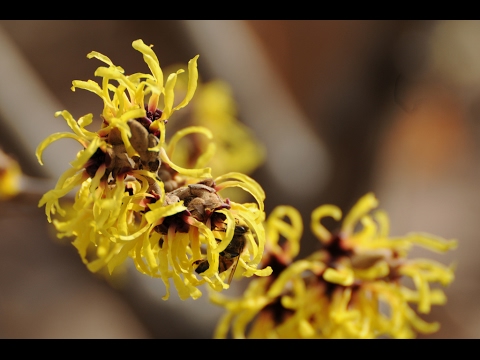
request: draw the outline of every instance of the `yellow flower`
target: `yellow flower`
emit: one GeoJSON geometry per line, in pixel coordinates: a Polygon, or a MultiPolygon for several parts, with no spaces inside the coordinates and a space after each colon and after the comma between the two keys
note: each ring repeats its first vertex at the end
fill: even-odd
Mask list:
{"type": "MultiPolygon", "coordinates": [[[[332,205],[321,206],[313,211],[311,229],[323,244],[322,248],[305,259],[290,262],[292,255],[283,250],[270,250],[266,263],[273,268],[273,275],[266,279],[256,279],[252,281],[241,299],[231,299],[212,293],[212,301],[226,308],[227,312],[218,324],[215,337],[227,338],[230,328],[232,337],[273,338],[413,338],[418,333],[430,333],[438,330],[439,323],[427,323],[419,317],[418,313],[429,313],[432,305],[443,305],[446,301],[445,293],[434,283],[446,286],[454,280],[453,268],[428,259],[408,259],[408,253],[413,245],[419,245],[438,252],[444,252],[457,247],[457,240],[447,240],[423,233],[413,233],[399,238],[389,237],[388,216],[382,211],[370,212],[379,204],[372,193],[368,193],[358,201],[344,219],[340,231],[332,234],[319,221],[328,216],[340,221],[342,214],[340,209],[332,205]],[[413,288],[406,281],[412,279],[413,288]],[[416,304],[416,312],[411,304],[416,304]]],[[[276,215],[272,214],[266,224],[268,250],[272,240],[276,244],[279,232],[291,243],[296,243],[300,230],[292,231],[288,223],[279,221],[276,215]],[[273,217],[278,225],[273,229],[269,221],[273,217]]]]}
{"type": "Polygon", "coordinates": [[[0,200],[7,200],[17,195],[21,190],[21,180],[22,174],[21,169],[18,163],[12,158],[0,150],[0,200]]]}
{"type": "MultiPolygon", "coordinates": [[[[198,55],[188,62],[188,82],[181,101],[175,105],[178,94],[175,90],[177,77],[185,71],[181,69],[170,74],[165,81],[157,56],[142,40],[137,40],[131,45],[142,54],[152,74],[135,73],[127,75],[107,57],[97,52],[92,52],[87,56],[106,63],[95,71],[95,75],[102,78],[101,85],[91,80],[85,81],[74,80],[72,89],[81,88],[97,94],[104,102],[101,129],[95,132],[85,129],[92,123],[93,115],[87,114],[76,121],[68,111],[57,112],[56,116],[62,115],[74,133],[52,134],[37,147],[37,158],[41,164],[41,154],[47,146],[60,138],[74,138],[84,147],[70,163],[72,167],[61,176],[55,188],[46,193],[39,202],[39,206],[44,206],[48,220],[52,221],[51,215],[58,212],[65,220],[53,219],[59,237],[74,237],[73,243],[89,270],[96,272],[105,267],[111,272],[130,257],[139,272],[163,279],[167,292],[163,299],[168,299],[171,278],[182,300],[202,296],[197,286],[207,283],[214,289],[219,291],[230,286],[224,280],[237,261],[243,276],[268,275],[272,269],[256,269],[262,258],[265,241],[263,225],[265,195],[262,188],[252,179],[242,173],[232,172],[213,178],[210,167],[189,169],[176,165],[171,159],[175,145],[166,143],[166,124],[171,115],[188,104],[196,91],[198,75],[197,66],[198,55]],[[251,194],[257,203],[237,204],[220,195],[221,190],[237,187],[251,194]],[[72,215],[67,216],[58,201],[77,187],[72,215]],[[243,229],[244,247],[233,253],[230,244],[238,227],[243,229]]],[[[188,132],[209,133],[206,128],[196,127],[182,130],[188,132]]]]}

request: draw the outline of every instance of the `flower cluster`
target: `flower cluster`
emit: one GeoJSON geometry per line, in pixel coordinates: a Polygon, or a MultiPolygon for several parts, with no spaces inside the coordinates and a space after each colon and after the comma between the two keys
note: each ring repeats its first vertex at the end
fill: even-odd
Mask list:
{"type": "MultiPolygon", "coordinates": [[[[83,89],[98,95],[103,102],[99,131],[86,130],[95,121],[91,113],[76,119],[66,110],[57,112],[55,116],[62,116],[73,131],[53,134],[39,144],[36,154],[41,165],[43,151],[58,139],[73,138],[83,146],[54,188],[43,195],[38,205],[45,208],[47,219],[55,225],[58,238],[69,237],[89,271],[111,273],[131,260],[139,272],[162,280],[166,288],[165,300],[169,299],[171,282],[182,300],[201,297],[199,286],[206,284],[211,288],[210,299],[227,310],[217,326],[215,337],[254,338],[411,338],[418,334],[438,331],[439,324],[425,322],[419,315],[429,313],[432,305],[443,305],[447,298],[439,285],[448,286],[454,279],[454,269],[428,259],[410,259],[409,252],[415,244],[434,251],[445,252],[457,246],[457,240],[447,240],[423,233],[413,233],[397,238],[389,236],[389,220],[385,212],[376,209],[379,203],[371,192],[363,196],[345,217],[338,232],[330,232],[320,223],[326,216],[340,222],[343,212],[333,204],[320,206],[312,212],[311,231],[320,240],[321,248],[304,259],[297,260],[303,229],[301,214],[291,206],[279,206],[266,218],[264,210],[265,193],[258,183],[246,175],[264,161],[264,149],[255,141],[252,132],[236,120],[236,110],[227,85],[219,80],[201,85],[197,68],[198,54],[187,63],[187,73],[181,68],[168,73],[166,80],[155,52],[140,39],[131,44],[141,54],[151,73],[128,74],[103,54],[92,52],[86,56],[104,62],[95,72],[101,82],[73,80],[72,90],[83,89]],[[242,297],[234,300],[218,293],[228,287],[235,274],[246,277],[257,275],[249,284],[242,297]],[[74,193],[74,202],[68,209],[62,202],[69,193],[74,193]],[[239,191],[254,202],[245,202],[231,190],[239,191]]],[[[20,174],[18,166],[0,152],[0,200],[16,194],[20,174]]]]}
{"type": "Polygon", "coordinates": [[[418,333],[430,333],[438,330],[439,323],[428,323],[419,317],[418,313],[423,314],[429,313],[432,305],[440,305],[446,303],[446,297],[441,288],[435,287],[436,283],[446,286],[454,279],[453,269],[428,259],[409,259],[408,254],[413,245],[419,245],[437,252],[444,252],[457,247],[457,240],[447,240],[423,233],[412,233],[399,238],[389,237],[389,222],[387,214],[381,210],[371,213],[379,204],[373,193],[368,193],[359,200],[344,218],[340,231],[331,234],[319,221],[327,216],[339,221],[342,217],[341,209],[332,205],[323,205],[313,211],[311,229],[323,246],[305,259],[293,261],[298,252],[302,229],[301,219],[296,209],[284,206],[276,208],[266,221],[267,242],[264,263],[272,267],[273,273],[270,277],[253,279],[241,299],[230,299],[218,294],[211,294],[212,301],[225,308],[226,312],[218,324],[215,337],[226,338],[231,328],[231,336],[238,338],[376,338],[382,337],[401,338],[413,338],[418,333]],[[416,312],[411,305],[416,303],[416,312]]]}
{"type": "Polygon", "coordinates": [[[207,147],[207,156],[202,157],[190,168],[179,166],[172,160],[178,141],[188,134],[202,134],[211,140],[212,132],[201,126],[191,126],[176,132],[167,142],[166,125],[172,114],[188,105],[196,92],[198,79],[197,61],[198,55],[188,62],[188,77],[184,91],[177,91],[176,84],[184,70],[180,69],[170,74],[164,83],[164,75],[155,52],[140,39],[132,43],[133,48],[141,53],[151,72],[126,75],[123,68],[117,66],[106,56],[97,52],[88,53],[87,58],[96,58],[107,65],[98,68],[95,72],[102,82],[74,80],[72,90],[78,88],[93,92],[103,100],[104,106],[101,116],[101,128],[94,133],[85,128],[93,122],[93,114],[88,114],[76,120],[67,110],[57,112],[55,116],[62,116],[74,132],[52,134],[38,146],[36,155],[42,165],[42,152],[53,142],[62,138],[73,138],[83,146],[70,168],[60,177],[55,188],[47,192],[40,200],[39,206],[44,206],[48,220],[54,223],[60,237],[74,237],[73,243],[89,270],[96,272],[105,267],[111,272],[130,257],[140,273],[162,279],[166,287],[165,301],[169,296],[171,278],[181,299],[198,298],[201,294],[198,286],[206,283],[219,292],[230,285],[224,281],[229,271],[232,275],[238,263],[242,276],[268,276],[271,272],[270,268],[258,269],[264,250],[265,241],[264,222],[264,191],[253,179],[237,171],[213,176],[211,167],[203,167],[212,154],[211,147],[207,147]],[[229,188],[239,188],[250,194],[256,203],[238,203],[223,197],[221,191],[229,188]],[[72,213],[68,217],[59,200],[77,188],[72,213]],[[179,93],[183,95],[183,99],[175,105],[179,93]],[[65,219],[51,219],[57,213],[65,219]],[[241,247],[237,244],[241,237],[241,247]]]}

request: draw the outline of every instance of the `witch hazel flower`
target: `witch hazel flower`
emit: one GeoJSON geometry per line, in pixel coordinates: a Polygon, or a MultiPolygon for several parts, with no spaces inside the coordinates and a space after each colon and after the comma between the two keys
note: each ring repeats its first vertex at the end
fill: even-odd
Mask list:
{"type": "Polygon", "coordinates": [[[446,295],[440,286],[448,286],[454,279],[454,269],[432,260],[408,258],[409,252],[415,244],[440,253],[456,248],[458,241],[445,239],[425,233],[413,233],[400,237],[389,237],[389,216],[382,210],[371,213],[379,204],[373,193],[368,193],[359,200],[345,217],[339,231],[331,233],[321,223],[322,218],[331,217],[338,221],[342,219],[341,209],[333,205],[322,205],[312,212],[311,229],[322,244],[322,248],[304,259],[292,261],[297,252],[298,244],[302,229],[295,209],[276,211],[270,215],[266,223],[267,240],[264,264],[272,267],[273,273],[269,278],[253,279],[241,299],[230,299],[220,294],[211,294],[212,301],[225,308],[226,312],[218,324],[215,337],[222,338],[229,336],[237,338],[413,338],[419,333],[431,333],[439,330],[440,323],[427,323],[420,315],[429,313],[432,306],[446,304],[446,295]],[[278,247],[279,237],[283,238],[283,246],[278,247]]]}
{"type": "Polygon", "coordinates": [[[166,143],[166,125],[172,114],[188,105],[196,91],[198,78],[197,55],[188,62],[188,82],[181,101],[175,105],[177,96],[175,85],[184,70],[180,69],[168,75],[165,80],[159,61],[151,46],[147,46],[141,39],[132,43],[133,48],[141,53],[151,72],[126,75],[123,68],[115,65],[106,55],[93,51],[86,56],[105,63],[94,72],[102,82],[74,80],[72,90],[81,89],[91,91],[104,101],[99,131],[90,131],[85,128],[93,122],[93,114],[88,114],[76,120],[67,110],[57,112],[55,116],[62,116],[73,131],[53,134],[39,144],[36,155],[42,165],[42,152],[52,143],[63,138],[73,138],[83,146],[67,171],[60,177],[55,188],[44,194],[38,205],[45,206],[47,219],[55,225],[58,237],[73,237],[72,243],[77,249],[82,260],[90,271],[96,272],[106,267],[110,273],[130,258],[139,272],[162,280],[166,288],[165,300],[169,298],[171,279],[181,299],[201,297],[199,286],[205,284],[218,291],[229,288],[230,276],[238,266],[242,276],[268,276],[271,272],[270,268],[258,269],[264,251],[265,237],[263,226],[265,193],[259,184],[245,174],[233,172],[213,177],[211,167],[184,168],[171,161],[178,139],[188,133],[211,134],[207,128],[197,126],[183,129],[181,134],[166,143]],[[253,196],[255,203],[237,203],[221,196],[221,191],[227,188],[240,188],[253,196]],[[229,246],[239,228],[243,229],[244,246],[234,253],[229,246]],[[59,201],[76,189],[74,203],[68,216],[59,201]]]}

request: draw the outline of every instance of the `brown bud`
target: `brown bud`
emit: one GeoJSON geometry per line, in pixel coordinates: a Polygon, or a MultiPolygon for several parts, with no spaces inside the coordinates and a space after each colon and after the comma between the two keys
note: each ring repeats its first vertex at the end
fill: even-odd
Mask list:
{"type": "Polygon", "coordinates": [[[108,135],[108,143],[115,145],[123,144],[123,141],[121,137],[121,133],[119,129],[117,128],[113,128],[108,135]]]}
{"type": "Polygon", "coordinates": [[[129,120],[128,123],[131,132],[131,136],[130,141],[135,150],[137,151],[140,157],[143,168],[152,171],[156,171],[160,165],[160,161],[158,157],[159,153],[147,150],[158,145],[159,140],[155,135],[148,133],[147,129],[141,124],[135,120],[129,120]]]}

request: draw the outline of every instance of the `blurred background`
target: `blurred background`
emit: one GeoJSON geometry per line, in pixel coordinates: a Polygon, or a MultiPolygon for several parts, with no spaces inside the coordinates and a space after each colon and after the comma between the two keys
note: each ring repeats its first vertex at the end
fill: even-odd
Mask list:
{"type": "MultiPolygon", "coordinates": [[[[300,258],[317,249],[319,241],[309,234],[310,212],[319,205],[332,202],[346,212],[365,192],[374,191],[391,220],[391,236],[399,236],[415,230],[460,240],[458,249],[442,256],[416,249],[411,256],[427,256],[448,264],[457,262],[456,279],[446,291],[448,304],[434,308],[425,319],[441,321],[441,330],[427,338],[480,338],[480,266],[477,258],[480,248],[477,232],[480,228],[480,63],[480,21],[316,21],[304,20],[164,21],[0,21],[0,146],[20,163],[23,173],[38,180],[29,184],[30,193],[0,203],[0,338],[210,338],[222,310],[210,304],[205,290],[201,299],[181,301],[174,292],[168,301],[161,301],[165,289],[162,282],[133,273],[109,282],[88,272],[71,245],[57,240],[38,203],[41,192],[54,187],[54,179],[65,171],[78,150],[75,141],[62,140],[45,150],[44,167],[39,166],[34,155],[37,145],[51,133],[68,129],[63,119],[54,117],[55,111],[66,109],[76,118],[87,113],[101,114],[102,100],[87,91],[70,91],[72,79],[89,80],[100,63],[85,57],[92,49],[106,55],[129,72],[147,72],[146,65],[130,43],[138,38],[152,44],[163,68],[200,54],[198,65],[202,80],[222,79],[231,85],[241,121],[251,128],[266,148],[267,161],[250,175],[266,189],[266,214],[279,204],[293,205],[301,211],[305,226],[300,258]]],[[[240,294],[242,285],[232,284],[231,294],[240,294]]]]}

